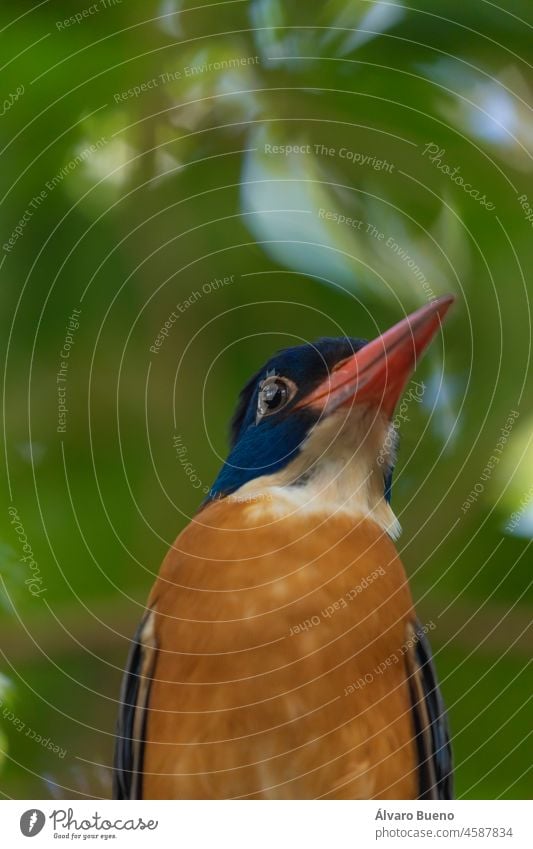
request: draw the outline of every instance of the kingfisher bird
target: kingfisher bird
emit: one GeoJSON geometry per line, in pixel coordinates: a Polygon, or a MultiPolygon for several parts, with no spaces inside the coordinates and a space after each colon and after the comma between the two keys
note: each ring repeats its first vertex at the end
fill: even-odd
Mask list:
{"type": "Polygon", "coordinates": [[[232,421],[230,452],[201,507],[176,540],[164,560],[131,647],[121,693],[114,762],[114,798],[127,799],[452,799],[453,770],[449,730],[426,631],[417,619],[406,575],[393,542],[401,530],[390,505],[391,479],[397,451],[393,414],[420,356],[437,333],[454,297],[445,296],[431,301],[370,342],[351,337],[329,338],[280,351],[244,386],[232,421]]]}

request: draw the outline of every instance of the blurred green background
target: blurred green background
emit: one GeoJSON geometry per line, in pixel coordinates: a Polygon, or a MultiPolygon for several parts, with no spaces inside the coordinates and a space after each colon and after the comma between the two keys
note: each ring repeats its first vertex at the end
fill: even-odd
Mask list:
{"type": "Polygon", "coordinates": [[[532,10],[528,0],[512,0],[502,8],[485,1],[421,0],[411,9],[407,3],[333,0],[317,4],[268,0],[183,4],[178,0],[82,3],[3,0],[0,11],[2,101],[0,105],[0,288],[5,454],[2,463],[0,657],[1,792],[8,798],[106,796],[120,678],[130,638],[164,553],[203,497],[226,451],[227,424],[242,382],[277,348],[323,335],[373,336],[434,295],[456,292],[459,303],[416,377],[427,385],[422,404],[413,404],[400,431],[402,444],[392,500],[404,530],[399,545],[422,620],[436,623],[431,638],[454,737],[458,797],[523,799],[531,795],[530,544],[533,528],[531,424],[533,413],[529,367],[533,197],[532,10]]]}

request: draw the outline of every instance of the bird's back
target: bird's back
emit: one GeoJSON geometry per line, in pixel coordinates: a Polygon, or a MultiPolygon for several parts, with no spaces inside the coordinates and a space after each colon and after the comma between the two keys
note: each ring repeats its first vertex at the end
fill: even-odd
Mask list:
{"type": "Polygon", "coordinates": [[[391,540],[374,522],[342,514],[318,515],[278,514],[266,504],[218,502],[208,505],[180,535],[165,560],[148,602],[149,614],[138,640],[146,643],[151,660],[144,674],[152,680],[144,698],[148,708],[144,729],[142,795],[146,798],[415,798],[418,794],[417,757],[405,657],[415,615],[404,571],[391,540]]]}

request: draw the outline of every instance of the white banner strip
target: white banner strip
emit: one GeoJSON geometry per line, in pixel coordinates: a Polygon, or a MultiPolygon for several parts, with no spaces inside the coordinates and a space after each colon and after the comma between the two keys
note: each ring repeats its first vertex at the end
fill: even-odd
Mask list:
{"type": "Polygon", "coordinates": [[[532,849],[531,803],[516,801],[396,802],[352,801],[163,801],[148,802],[84,801],[46,801],[2,801],[0,811],[2,822],[2,845],[9,849],[20,846],[44,847],[61,845],[68,840],[83,845],[141,846],[206,848],[219,847],[258,849],[324,849],[333,845],[363,849],[370,846],[421,849],[428,847],[499,847],[503,849],[532,849]],[[35,836],[35,844],[28,843],[35,836]]]}

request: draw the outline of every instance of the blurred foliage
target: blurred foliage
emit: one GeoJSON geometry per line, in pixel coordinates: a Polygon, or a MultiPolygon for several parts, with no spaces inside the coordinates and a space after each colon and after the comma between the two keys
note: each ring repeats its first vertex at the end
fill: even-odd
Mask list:
{"type": "MultiPolygon", "coordinates": [[[[531,227],[519,197],[532,199],[531,10],[528,0],[514,0],[503,8],[485,1],[425,0],[414,7],[368,0],[332,0],[319,4],[265,0],[182,4],[180,0],[114,4],[67,26],[65,21],[91,4],[3,0],[0,12],[4,109],[0,122],[0,227],[4,246],[27,211],[31,213],[10,251],[0,251],[6,454],[4,490],[16,506],[46,586],[45,596],[31,596],[7,511],[0,515],[2,590],[13,613],[2,614],[4,671],[17,685],[25,720],[70,750],[53,780],[79,792],[103,792],[71,775],[81,759],[108,764],[120,674],[128,641],[161,558],[213,480],[226,448],[226,428],[240,385],[276,348],[326,334],[372,337],[433,295],[454,291],[460,300],[445,330],[446,346],[438,342],[417,373],[429,388],[404,428],[393,497],[404,531],[400,546],[416,597],[438,609],[460,598],[476,609],[492,603],[512,612],[527,610],[533,505],[523,502],[532,478],[530,353],[531,227]],[[58,379],[69,316],[81,309],[68,364],[66,433],[58,433],[58,379]],[[494,473],[480,480],[512,410],[519,412],[494,473]],[[157,354],[149,350],[177,303],[183,309],[157,354]],[[178,461],[172,440],[180,434],[199,489],[178,461]],[[451,177],[459,175],[495,208],[489,210],[451,177]],[[504,530],[515,510],[522,510],[518,534],[504,530]],[[360,227],[323,217],[320,209],[362,223],[360,227]],[[480,483],[483,488],[465,512],[462,505],[480,483]],[[234,275],[231,283],[201,287],[234,275]]],[[[471,653],[462,636],[438,650],[438,663],[457,741],[458,793],[477,797],[530,795],[527,781],[524,657],[512,646],[505,662],[483,645],[471,653]],[[495,698],[479,723],[471,721],[495,698]]],[[[13,734],[9,722],[3,731],[13,738],[4,793],[42,797],[50,753],[13,734]]]]}

